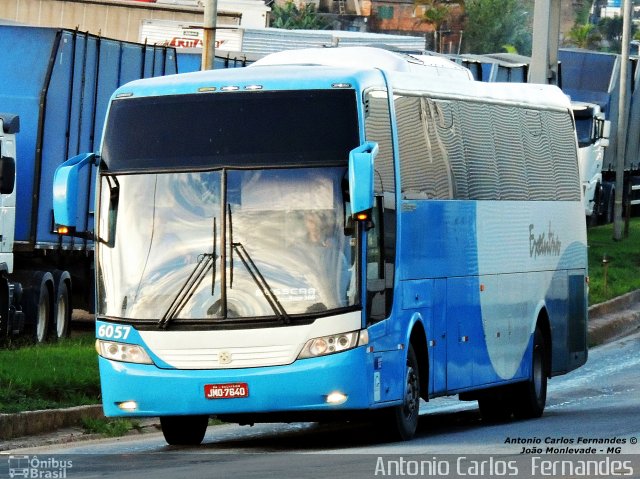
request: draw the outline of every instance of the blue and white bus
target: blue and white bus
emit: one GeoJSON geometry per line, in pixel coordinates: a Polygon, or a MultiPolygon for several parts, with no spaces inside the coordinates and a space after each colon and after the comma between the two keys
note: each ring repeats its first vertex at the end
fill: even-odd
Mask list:
{"type": "Polygon", "coordinates": [[[483,417],[540,417],[545,407],[547,378],[573,370],[586,362],[587,252],[575,130],[569,100],[554,86],[473,82],[466,69],[434,59],[401,57],[388,51],[355,47],[276,54],[247,68],[160,77],[129,83],[113,93],[99,154],[76,156],[57,169],[54,190],[58,231],[95,239],[97,340],[104,409],[106,416],[159,417],[169,444],[198,444],[203,440],[209,416],[240,423],[353,418],[366,411],[394,438],[409,439],[416,431],[420,400],[447,395],[478,401],[483,417]],[[76,231],[74,206],[80,169],[97,166],[96,232],[76,231]]]}

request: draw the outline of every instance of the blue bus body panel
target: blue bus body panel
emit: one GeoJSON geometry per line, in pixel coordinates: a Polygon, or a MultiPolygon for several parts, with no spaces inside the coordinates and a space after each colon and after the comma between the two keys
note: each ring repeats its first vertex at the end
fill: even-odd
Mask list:
{"type": "Polygon", "coordinates": [[[360,92],[360,86],[367,85],[383,87],[384,83],[380,72],[375,70],[364,70],[341,68],[322,68],[313,77],[309,77],[307,68],[296,66],[282,66],[277,68],[261,67],[234,68],[186,73],[177,77],[167,76],[132,82],[117,90],[114,95],[125,93],[140,97],[159,95],[173,95],[197,93],[200,88],[216,88],[217,94],[231,94],[235,91],[242,90],[246,87],[258,85],[264,90],[295,90],[300,89],[300,85],[304,83],[304,89],[324,89],[331,88],[333,84],[345,84],[345,88],[353,88],[360,92]],[[223,87],[237,87],[237,90],[219,91],[223,87]]]}
{"type": "Polygon", "coordinates": [[[536,233],[549,235],[551,228],[564,240],[562,227],[579,229],[580,216],[571,215],[578,207],[562,202],[554,210],[548,204],[433,200],[402,200],[398,244],[398,285],[393,315],[402,326],[410,323],[409,317],[419,315],[429,341],[430,392],[434,395],[459,392],[479,387],[526,379],[530,375],[533,333],[540,309],[545,308],[550,323],[552,338],[552,374],[559,374],[575,368],[586,360],[584,319],[586,312],[586,245],[580,242],[563,243],[562,254],[535,258],[531,249],[531,227],[543,225],[536,233]],[[507,225],[501,224],[501,211],[511,221],[507,225]]]}
{"type": "MultiPolygon", "coordinates": [[[[47,28],[6,25],[0,25],[0,47],[2,54],[0,65],[0,100],[3,110],[20,116],[22,128],[17,140],[17,209],[15,241],[27,249],[58,247],[60,238],[52,232],[52,184],[55,168],[69,158],[81,153],[97,151],[99,145],[109,100],[114,90],[126,82],[144,77],[177,73],[176,53],[172,48],[147,46],[102,38],[80,32],[47,28]]],[[[93,174],[88,171],[79,188],[78,203],[78,229],[91,229],[93,225],[93,174]]],[[[62,241],[68,248],[72,244],[78,245],[78,241],[67,237],[62,241]]]]}

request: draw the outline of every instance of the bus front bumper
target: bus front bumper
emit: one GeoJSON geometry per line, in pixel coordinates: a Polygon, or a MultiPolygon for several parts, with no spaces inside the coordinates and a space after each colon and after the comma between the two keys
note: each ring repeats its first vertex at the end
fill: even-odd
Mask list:
{"type": "Polygon", "coordinates": [[[371,403],[372,382],[366,379],[372,376],[369,370],[365,347],[360,347],[348,351],[317,358],[298,360],[289,365],[239,369],[209,370],[189,370],[161,369],[156,366],[119,362],[99,357],[104,413],[108,417],[127,416],[135,417],[181,415],[212,415],[285,412],[296,412],[368,409],[371,403]],[[207,398],[212,388],[219,385],[246,385],[247,397],[207,398]],[[345,397],[345,401],[332,401],[329,396],[336,393],[345,397]]]}

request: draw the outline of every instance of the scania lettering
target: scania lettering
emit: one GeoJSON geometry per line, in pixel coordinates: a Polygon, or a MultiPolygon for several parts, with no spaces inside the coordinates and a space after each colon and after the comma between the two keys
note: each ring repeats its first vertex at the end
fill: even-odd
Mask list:
{"type": "Polygon", "coordinates": [[[587,252],[575,129],[569,100],[554,86],[473,82],[467,69],[439,58],[409,57],[378,49],[357,47],[301,50],[271,55],[247,68],[201,72],[131,82],[113,93],[99,152],[73,157],[55,171],[55,222],[63,231],[84,236],[68,206],[77,193],[76,176],[84,168],[97,167],[95,239],[98,349],[104,411],[110,417],[159,416],[168,444],[199,444],[211,415],[230,422],[342,420],[370,415],[389,438],[409,439],[417,429],[420,400],[447,395],[478,401],[484,418],[539,417],[545,408],[547,379],[573,370],[586,362],[587,252]]]}

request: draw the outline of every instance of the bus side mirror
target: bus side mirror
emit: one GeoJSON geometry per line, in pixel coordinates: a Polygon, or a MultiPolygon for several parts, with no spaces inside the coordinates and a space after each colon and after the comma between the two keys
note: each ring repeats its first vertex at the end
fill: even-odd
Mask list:
{"type": "Polygon", "coordinates": [[[8,195],[14,192],[15,178],[15,159],[10,157],[6,157],[2,156],[0,159],[0,194],[6,194],[8,195]]]}
{"type": "Polygon", "coordinates": [[[76,156],[61,164],[56,170],[54,174],[53,191],[53,204],[55,229],[58,234],[93,239],[93,234],[86,232],[76,232],[77,219],[78,185],[78,176],[81,170],[87,166],[96,165],[97,156],[94,152],[76,156]]]}
{"type": "Polygon", "coordinates": [[[374,160],[378,152],[378,144],[374,142],[367,142],[352,150],[349,154],[349,191],[351,206],[351,213],[354,215],[371,210],[374,205],[373,185],[374,175],[374,160]]]}

